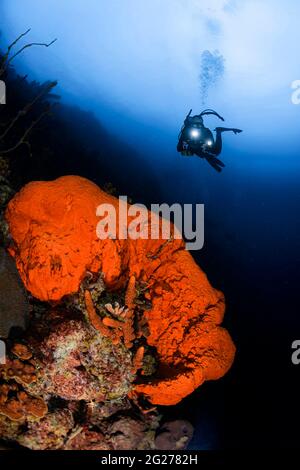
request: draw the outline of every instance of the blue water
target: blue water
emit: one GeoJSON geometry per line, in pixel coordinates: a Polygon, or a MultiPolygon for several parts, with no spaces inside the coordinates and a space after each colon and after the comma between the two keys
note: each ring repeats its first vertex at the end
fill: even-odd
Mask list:
{"type": "MultiPolygon", "coordinates": [[[[3,47],[28,27],[32,27],[28,40],[49,41],[58,36],[59,41],[49,48],[32,48],[15,60],[17,70],[37,80],[58,79],[62,102],[91,112],[107,132],[107,140],[116,143],[112,158],[115,181],[125,194],[131,195],[138,186],[139,202],[205,203],[205,249],[192,254],[208,274],[212,284],[224,291],[228,305],[226,323],[238,347],[237,360],[231,372],[218,383],[206,385],[174,411],[195,421],[197,429],[192,448],[240,447],[263,446],[292,447],[298,441],[297,419],[299,412],[296,408],[300,374],[290,360],[290,343],[300,335],[298,284],[300,264],[299,209],[300,146],[299,129],[300,107],[291,103],[291,83],[300,75],[300,60],[296,50],[300,34],[296,19],[300,13],[300,6],[293,1],[238,2],[226,1],[204,2],[200,9],[193,0],[139,2],[135,0],[123,1],[64,1],[22,2],[3,0],[0,7],[3,47]],[[177,136],[186,113],[192,106],[196,112],[202,110],[199,77],[200,57],[203,50],[218,48],[225,58],[224,76],[209,92],[205,107],[213,107],[226,118],[225,125],[242,128],[241,135],[225,134],[222,158],[227,167],[219,175],[201,159],[184,158],[176,152],[177,136]],[[118,160],[119,147],[125,148],[122,161],[118,160]]],[[[75,129],[81,129],[81,139],[91,151],[107,144],[99,141],[96,130],[74,121],[75,129]]],[[[214,118],[205,121],[213,128],[220,123],[214,118]]],[[[72,127],[72,117],[68,112],[66,117],[72,127]]]]}

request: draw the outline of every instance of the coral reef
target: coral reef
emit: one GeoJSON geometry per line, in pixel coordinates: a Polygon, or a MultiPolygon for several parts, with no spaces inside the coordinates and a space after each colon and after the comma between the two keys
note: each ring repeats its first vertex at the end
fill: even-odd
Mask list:
{"type": "Polygon", "coordinates": [[[35,450],[54,450],[62,448],[64,445],[66,436],[74,428],[74,419],[72,413],[66,409],[58,410],[49,413],[39,421],[28,422],[28,427],[25,432],[20,434],[17,441],[23,446],[35,450]]]}
{"type": "Polygon", "coordinates": [[[46,399],[51,395],[70,401],[75,400],[94,401],[98,402],[125,397],[130,390],[134,377],[132,370],[132,355],[122,344],[114,345],[108,338],[98,333],[78,314],[71,315],[64,311],[60,312],[53,310],[35,324],[30,333],[29,341],[35,351],[35,356],[38,360],[40,365],[35,381],[30,383],[27,388],[31,394],[42,396],[46,399]]]}
{"type": "Polygon", "coordinates": [[[156,449],[165,450],[180,450],[185,449],[192,438],[193,434],[193,427],[188,421],[182,420],[177,420],[175,421],[166,423],[161,427],[159,432],[155,440],[155,445],[156,449]]]}
{"type": "MultiPolygon", "coordinates": [[[[127,397],[133,386],[137,370],[142,362],[142,355],[139,347],[136,353],[132,352],[121,342],[115,344],[94,327],[79,309],[74,297],[73,309],[55,309],[48,306],[48,311],[38,314],[39,310],[33,309],[36,315],[21,342],[17,340],[10,342],[6,364],[0,366],[0,438],[18,443],[33,450],[77,449],[94,450],[148,448],[154,448],[155,433],[159,425],[159,416],[154,409],[150,416],[145,417],[127,397]]],[[[121,312],[126,308],[119,307],[121,312]]]]}
{"type": "Polygon", "coordinates": [[[28,385],[36,381],[36,370],[34,366],[29,363],[25,363],[18,359],[11,360],[8,358],[5,365],[0,368],[1,375],[7,380],[14,379],[19,383],[23,385],[28,385]]]}
{"type": "Polygon", "coordinates": [[[15,383],[11,384],[6,384],[0,385],[0,414],[8,418],[13,421],[22,421],[27,418],[43,418],[47,413],[48,409],[46,403],[42,399],[33,397],[29,395],[23,390],[19,389],[15,383]]]}
{"type": "MultiPolygon", "coordinates": [[[[119,215],[119,201],[99,189],[96,185],[81,177],[69,176],[49,182],[34,182],[25,186],[8,204],[6,216],[14,243],[10,248],[10,252],[15,258],[18,270],[26,287],[34,297],[44,301],[64,301],[66,296],[77,295],[79,304],[96,331],[114,346],[124,346],[127,351],[134,347],[135,360],[132,370],[142,367],[143,355],[148,352],[137,348],[150,347],[155,350],[158,368],[154,376],[145,377],[141,374],[134,388],[135,397],[145,396],[154,404],[168,405],[177,403],[205,381],[217,379],[226,373],[233,361],[235,349],[228,332],[220,326],[225,310],[224,297],[220,292],[212,288],[204,274],[184,247],[183,241],[172,237],[168,240],[124,239],[117,234],[117,239],[100,240],[96,234],[96,227],[99,220],[96,214],[97,207],[101,204],[112,204],[119,215]],[[97,305],[88,289],[81,288],[89,272],[93,278],[101,275],[106,291],[110,293],[124,291],[123,311],[119,314],[104,306],[113,302],[108,301],[103,305],[97,305]],[[142,297],[142,301],[151,303],[151,307],[142,311],[137,301],[139,286],[145,286],[142,297]],[[84,303],[78,293],[84,289],[84,303]]],[[[123,232],[129,226],[125,225],[117,229],[123,232]]]]}
{"type": "Polygon", "coordinates": [[[101,432],[90,431],[88,428],[84,427],[85,428],[78,428],[77,432],[73,433],[75,434],[69,438],[65,446],[65,450],[113,450],[113,448],[101,432]]]}
{"type": "MultiPolygon", "coordinates": [[[[57,82],[48,82],[43,85],[27,83],[26,77],[13,76],[10,82],[10,107],[6,108],[0,146],[0,337],[5,338],[7,354],[6,364],[0,366],[0,437],[8,446],[17,444],[35,450],[124,450],[128,449],[185,448],[192,432],[188,424],[168,423],[160,430],[161,416],[156,407],[147,401],[146,396],[154,403],[172,403],[172,395],[178,401],[196,386],[194,370],[206,365],[209,370],[215,368],[205,360],[209,352],[223,363],[214,377],[223,374],[230,364],[230,348],[233,355],[233,347],[229,338],[221,344],[217,335],[185,358],[185,352],[179,348],[182,335],[187,347],[195,340],[190,330],[205,317],[213,319],[207,331],[218,329],[213,314],[216,298],[214,291],[195,267],[196,285],[199,280],[201,303],[197,304],[195,286],[188,291],[190,257],[183,271],[174,272],[175,255],[184,249],[182,241],[166,240],[129,242],[121,239],[101,241],[96,237],[96,206],[106,202],[117,205],[117,200],[83,178],[69,177],[46,183],[31,183],[14,197],[15,190],[30,179],[44,179],[57,174],[57,162],[63,158],[67,149],[73,163],[79,155],[86,164],[86,159],[77,143],[65,146],[60,144],[67,131],[73,139],[74,128],[70,131],[52,116],[44,130],[39,128],[38,138],[33,141],[32,132],[48,114],[56,97],[51,93],[57,82]],[[180,393],[181,379],[189,373],[192,377],[188,388],[180,393]],[[170,331],[162,334],[159,325],[159,308],[164,308],[161,319],[170,331]],[[163,279],[164,272],[159,270],[165,265],[170,268],[171,279],[163,279]],[[182,294],[176,299],[181,288],[190,298],[185,305],[182,294]],[[50,121],[50,133],[58,147],[47,141],[50,121]],[[191,307],[195,310],[191,318],[184,309],[191,307]],[[222,360],[217,347],[228,358],[222,360]],[[180,332],[172,336],[171,331],[175,328],[180,332]],[[161,297],[165,300],[161,306],[157,300],[161,297]],[[183,321],[179,319],[183,305],[183,321]],[[179,284],[177,291],[173,285],[179,284]]],[[[23,46],[11,56],[10,52],[30,30],[17,37],[2,57],[0,75],[6,80],[11,73],[10,63],[23,51],[23,46]]],[[[38,44],[48,48],[53,42],[38,44]]],[[[32,47],[36,43],[28,43],[25,48],[32,47]]],[[[111,184],[107,192],[114,193],[111,184]]]]}

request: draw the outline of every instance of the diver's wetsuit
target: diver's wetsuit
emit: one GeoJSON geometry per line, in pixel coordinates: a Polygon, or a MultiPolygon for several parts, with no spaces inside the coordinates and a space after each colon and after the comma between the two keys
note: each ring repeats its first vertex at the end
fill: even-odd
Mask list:
{"type": "Polygon", "coordinates": [[[226,165],[216,157],[222,152],[222,132],[231,131],[236,134],[242,132],[240,129],[219,127],[215,128],[216,136],[215,141],[211,131],[204,126],[197,129],[201,133],[201,137],[197,140],[193,141],[188,134],[188,126],[183,127],[176,150],[186,156],[191,156],[195,154],[201,158],[205,158],[207,161],[216,171],[221,172],[222,168],[226,165]],[[207,144],[209,141],[210,145],[207,144]]]}

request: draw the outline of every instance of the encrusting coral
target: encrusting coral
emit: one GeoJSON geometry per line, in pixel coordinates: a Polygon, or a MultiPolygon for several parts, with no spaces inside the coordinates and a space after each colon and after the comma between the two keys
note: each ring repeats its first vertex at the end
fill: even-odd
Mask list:
{"type": "Polygon", "coordinates": [[[19,389],[15,384],[2,384],[0,387],[0,414],[8,418],[13,421],[21,421],[28,417],[35,418],[40,418],[44,417],[47,413],[48,409],[47,405],[42,399],[33,397],[29,395],[24,391],[19,389]],[[8,396],[12,393],[14,394],[12,397],[8,396]]]}
{"type": "Polygon", "coordinates": [[[59,409],[49,413],[40,420],[38,421],[29,421],[27,431],[20,434],[17,439],[22,446],[35,450],[54,450],[62,448],[64,446],[67,434],[74,428],[74,420],[72,412],[67,409],[59,409]]]}
{"type": "Polygon", "coordinates": [[[121,344],[114,344],[102,334],[98,334],[84,319],[79,313],[52,310],[46,317],[35,323],[28,339],[35,350],[41,366],[38,371],[36,380],[26,387],[31,394],[41,396],[45,399],[51,395],[70,401],[93,401],[98,402],[125,397],[130,390],[134,377],[132,373],[132,360],[131,353],[121,344]]]}
{"type": "Polygon", "coordinates": [[[36,380],[36,374],[35,367],[29,363],[25,363],[18,359],[7,359],[5,365],[0,367],[0,372],[3,377],[8,380],[12,379],[16,380],[20,384],[28,385],[36,380]]]}
{"type": "Polygon", "coordinates": [[[25,344],[15,343],[11,349],[12,355],[17,357],[12,359],[8,357],[5,364],[0,366],[0,378],[3,383],[0,386],[0,415],[4,416],[14,421],[22,421],[28,417],[35,418],[41,418],[47,414],[48,408],[46,403],[42,398],[34,396],[28,393],[26,388],[37,380],[37,370],[34,360],[31,361],[32,353],[25,344]]]}
{"type": "Polygon", "coordinates": [[[159,417],[155,411],[149,418],[140,417],[127,396],[132,389],[137,370],[141,364],[141,346],[135,355],[121,342],[115,344],[89,323],[78,309],[54,309],[49,306],[47,311],[33,319],[21,343],[15,340],[9,348],[6,364],[0,366],[0,438],[16,442],[23,446],[36,450],[74,449],[87,450],[111,450],[135,448],[154,448],[155,432],[159,424],[159,417]],[[124,432],[117,438],[114,431],[120,422],[125,424],[124,432]]]}
{"type": "MultiPolygon", "coordinates": [[[[106,314],[96,309],[90,291],[85,290],[85,306],[92,325],[116,345],[121,344],[121,339],[127,349],[131,349],[141,336],[141,324],[147,324],[146,346],[152,347],[157,351],[158,369],[156,374],[145,381],[140,380],[135,386],[135,394],[145,396],[154,404],[168,405],[177,403],[205,381],[219,378],[227,372],[233,361],[235,348],[227,331],[221,327],[225,307],[223,294],[212,288],[205,275],[184,248],[184,242],[180,239],[126,239],[119,237],[119,231],[126,229],[129,222],[118,228],[117,239],[99,239],[95,231],[100,218],[95,214],[99,204],[112,204],[118,217],[120,210],[118,200],[104,192],[91,182],[81,177],[68,176],[49,182],[34,182],[27,185],[9,202],[6,212],[6,217],[14,243],[10,248],[23,282],[34,297],[44,301],[62,301],[68,296],[77,294],[88,272],[92,277],[101,275],[107,292],[125,290],[124,317],[116,318],[106,309],[106,314]],[[137,316],[137,288],[139,284],[148,286],[143,299],[151,302],[151,307],[143,312],[143,318],[137,316]]],[[[135,364],[141,367],[142,353],[140,348],[135,364]]]]}

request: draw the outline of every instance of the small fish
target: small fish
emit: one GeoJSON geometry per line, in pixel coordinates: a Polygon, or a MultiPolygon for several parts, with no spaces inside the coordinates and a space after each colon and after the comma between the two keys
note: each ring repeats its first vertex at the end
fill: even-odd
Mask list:
{"type": "Polygon", "coordinates": [[[21,280],[14,261],[12,257],[8,254],[4,248],[0,246],[0,337],[7,338],[9,335],[11,328],[16,327],[26,329],[29,319],[29,305],[26,291],[21,280]]]}

